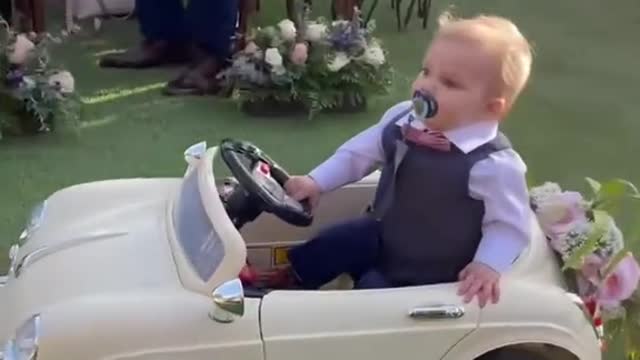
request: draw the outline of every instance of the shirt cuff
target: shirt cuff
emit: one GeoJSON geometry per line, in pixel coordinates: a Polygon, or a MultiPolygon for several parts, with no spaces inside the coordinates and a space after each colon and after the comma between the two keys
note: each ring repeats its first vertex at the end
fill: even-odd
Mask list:
{"type": "Polygon", "coordinates": [[[339,171],[339,166],[333,157],[328,159],[328,160],[318,166],[310,172],[309,172],[308,176],[312,178],[316,183],[320,189],[324,193],[329,192],[340,187],[344,181],[344,179],[342,179],[344,171],[339,171]]]}
{"type": "Polygon", "coordinates": [[[330,178],[326,172],[318,171],[314,170],[309,173],[308,176],[315,181],[319,188],[322,193],[325,193],[331,190],[329,184],[332,182],[330,178]]]}
{"type": "Polygon", "coordinates": [[[503,273],[511,268],[513,263],[527,247],[529,240],[524,234],[506,227],[498,227],[498,224],[494,224],[494,228],[485,230],[485,234],[479,245],[474,258],[474,261],[482,263],[490,267],[499,273],[503,273]]]}

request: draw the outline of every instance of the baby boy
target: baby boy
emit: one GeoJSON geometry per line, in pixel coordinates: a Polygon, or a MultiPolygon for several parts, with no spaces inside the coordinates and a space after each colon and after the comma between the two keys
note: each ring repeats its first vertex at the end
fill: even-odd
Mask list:
{"type": "Polygon", "coordinates": [[[336,153],[305,176],[292,177],[285,186],[295,199],[308,199],[315,205],[322,194],[359,180],[378,168],[382,170],[372,213],[365,217],[338,224],[322,232],[305,244],[290,250],[291,268],[270,275],[272,283],[293,281],[306,288],[318,287],[341,273],[352,274],[358,288],[409,286],[459,281],[459,294],[468,302],[477,296],[481,306],[499,299],[499,279],[528,244],[530,217],[525,165],[506,137],[499,130],[500,123],[507,117],[528,80],[533,56],[529,43],[512,22],[501,17],[487,15],[459,20],[446,13],[439,18],[440,25],[424,57],[419,73],[412,86],[412,91],[427,97],[438,107],[428,115],[407,100],[389,108],[380,121],[349,140],[338,149],[336,153]]]}

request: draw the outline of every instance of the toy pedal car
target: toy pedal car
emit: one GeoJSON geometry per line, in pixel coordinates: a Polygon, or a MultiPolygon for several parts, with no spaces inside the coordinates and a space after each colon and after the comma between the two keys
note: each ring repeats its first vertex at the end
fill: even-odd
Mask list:
{"type": "Polygon", "coordinates": [[[286,264],[286,249],[311,237],[320,227],[361,214],[373,197],[379,173],[326,195],[312,216],[307,206],[288,197],[282,188],[288,173],[259,149],[248,142],[225,140],[218,147],[208,148],[204,142],[191,146],[184,155],[189,165],[183,178],[121,179],[76,185],[56,192],[35,209],[19,243],[12,247],[10,272],[0,279],[0,341],[5,344],[0,360],[175,359],[294,360],[358,359],[461,360],[600,360],[599,336],[584,305],[565,283],[556,259],[536,224],[531,244],[503,277],[501,302],[480,309],[476,303],[464,304],[454,283],[385,289],[353,290],[349,279],[342,277],[316,291],[248,289],[238,278],[248,259],[255,268],[270,269],[286,264]],[[219,153],[233,174],[233,179],[215,181],[212,164],[219,153]]]}

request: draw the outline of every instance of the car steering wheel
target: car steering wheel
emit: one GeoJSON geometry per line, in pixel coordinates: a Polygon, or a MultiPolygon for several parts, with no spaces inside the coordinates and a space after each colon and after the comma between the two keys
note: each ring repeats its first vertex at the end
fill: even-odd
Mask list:
{"type": "Polygon", "coordinates": [[[230,139],[223,139],[220,145],[220,152],[221,156],[233,175],[250,197],[261,200],[261,210],[274,214],[286,222],[296,226],[309,226],[313,221],[313,216],[308,201],[297,201],[289,196],[284,189],[284,185],[290,176],[286,171],[261,150],[250,142],[230,139]]]}

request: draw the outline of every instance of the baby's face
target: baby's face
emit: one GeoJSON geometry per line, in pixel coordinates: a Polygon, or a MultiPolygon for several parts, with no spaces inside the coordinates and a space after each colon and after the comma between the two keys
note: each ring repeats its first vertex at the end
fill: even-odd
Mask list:
{"type": "Polygon", "coordinates": [[[429,121],[429,128],[443,131],[466,125],[473,122],[488,120],[497,120],[495,112],[495,103],[496,99],[492,91],[499,75],[496,57],[479,45],[467,41],[437,37],[428,50],[423,61],[422,69],[411,87],[413,91],[420,90],[429,92],[434,95],[439,104],[437,115],[429,121]]]}

